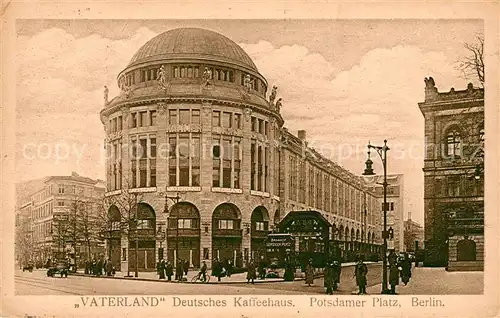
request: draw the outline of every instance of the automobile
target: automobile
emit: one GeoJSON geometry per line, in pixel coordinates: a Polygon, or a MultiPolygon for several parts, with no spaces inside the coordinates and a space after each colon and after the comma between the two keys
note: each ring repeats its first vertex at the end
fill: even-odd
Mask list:
{"type": "Polygon", "coordinates": [[[32,263],[29,263],[25,264],[22,268],[23,273],[25,271],[27,271],[32,272],[34,267],[32,263]]]}
{"type": "Polygon", "coordinates": [[[47,276],[50,277],[55,277],[56,274],[60,274],[61,277],[67,277],[69,272],[69,268],[68,264],[63,262],[60,262],[55,265],[56,266],[49,267],[49,269],[47,271],[47,276]]]}

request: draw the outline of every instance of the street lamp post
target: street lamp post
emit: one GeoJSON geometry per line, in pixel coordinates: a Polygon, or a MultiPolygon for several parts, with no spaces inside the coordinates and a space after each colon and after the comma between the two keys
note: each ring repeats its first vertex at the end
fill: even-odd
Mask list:
{"type": "MultiPolygon", "coordinates": [[[[167,190],[164,194],[160,192],[159,194],[162,196],[164,195],[165,201],[164,209],[164,213],[167,214],[169,213],[168,200],[169,199],[173,201],[175,206],[181,199],[178,192],[177,194],[176,192],[176,196],[168,196],[167,190]]],[[[178,255],[178,245],[179,231],[178,218],[176,215],[174,218],[175,222],[176,232],[175,243],[175,263],[177,263],[178,255]]],[[[170,227],[167,221],[167,235],[168,237],[168,232],[170,228],[170,227]]],[[[169,218],[171,217],[170,215],[169,218]]]]}
{"type": "Polygon", "coordinates": [[[382,279],[382,294],[389,294],[387,272],[387,240],[388,236],[387,227],[387,151],[391,149],[387,145],[387,140],[384,140],[384,146],[374,146],[369,143],[367,146],[368,148],[368,158],[365,163],[366,167],[363,175],[369,176],[374,174],[372,166],[374,162],[370,159],[371,149],[375,149],[379,155],[382,161],[383,167],[383,173],[384,178],[383,185],[383,234],[382,232],[383,240],[383,264],[382,268],[383,272],[382,279]]]}

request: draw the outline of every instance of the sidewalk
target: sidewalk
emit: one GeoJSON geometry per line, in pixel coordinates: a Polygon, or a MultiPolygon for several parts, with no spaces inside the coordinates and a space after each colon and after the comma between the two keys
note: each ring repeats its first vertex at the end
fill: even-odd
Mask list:
{"type": "MultiPolygon", "coordinates": [[[[116,271],[115,276],[104,276],[96,277],[93,275],[84,274],[80,269],[78,273],[70,273],[70,275],[84,276],[89,277],[111,279],[122,279],[144,281],[151,281],[172,283],[191,283],[192,278],[198,274],[198,269],[192,269],[183,277],[187,277],[187,281],[179,282],[173,280],[170,282],[166,279],[159,279],[159,275],[155,272],[139,272],[137,277],[126,277],[127,272],[116,271]]],[[[246,283],[247,281],[246,277],[247,273],[242,273],[234,274],[229,277],[222,277],[220,283],[217,279],[217,277],[211,276],[209,284],[237,284],[246,283]]],[[[284,278],[268,278],[264,279],[256,279],[254,283],[269,283],[284,282],[284,278]]],[[[355,266],[354,262],[349,263],[343,263],[341,267],[355,266]]],[[[303,277],[295,277],[296,281],[304,280],[304,273],[300,272],[303,277]]],[[[322,277],[322,273],[318,273],[315,277],[322,277]]],[[[280,269],[280,276],[282,276],[284,271],[280,269]]],[[[206,273],[211,274],[210,269],[206,273]]],[[[133,276],[134,272],[129,273],[133,276]]],[[[372,262],[365,262],[368,264],[372,262]]]]}
{"type": "MultiPolygon", "coordinates": [[[[396,293],[403,295],[476,295],[483,294],[484,288],[484,272],[448,272],[443,268],[432,268],[418,267],[412,269],[412,278],[406,287],[402,281],[396,288],[396,293]]],[[[380,294],[381,290],[381,283],[367,288],[367,294],[380,294]]]]}

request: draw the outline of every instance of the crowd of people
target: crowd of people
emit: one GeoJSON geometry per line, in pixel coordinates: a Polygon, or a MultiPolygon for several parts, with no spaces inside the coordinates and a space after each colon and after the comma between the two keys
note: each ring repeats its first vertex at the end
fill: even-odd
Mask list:
{"type": "Polygon", "coordinates": [[[85,261],[84,266],[84,273],[86,274],[98,276],[114,276],[115,274],[115,268],[109,258],[107,259],[100,258],[99,260],[94,259],[91,261],[85,261]]]}

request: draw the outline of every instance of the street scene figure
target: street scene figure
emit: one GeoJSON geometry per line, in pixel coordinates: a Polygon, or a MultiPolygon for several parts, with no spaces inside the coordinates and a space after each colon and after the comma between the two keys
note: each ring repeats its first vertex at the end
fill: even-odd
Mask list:
{"type": "Polygon", "coordinates": [[[355,273],[354,275],[356,279],[356,283],[359,289],[358,294],[366,294],[366,290],[367,280],[366,276],[368,272],[368,270],[367,266],[364,262],[362,256],[358,256],[356,262],[355,269],[355,273]]]}
{"type": "Polygon", "coordinates": [[[189,262],[186,260],[184,260],[183,263],[183,267],[184,275],[188,276],[186,275],[188,275],[189,267],[189,262]]]}
{"type": "Polygon", "coordinates": [[[305,284],[309,285],[307,286],[310,287],[314,282],[314,268],[312,263],[312,259],[309,259],[309,260],[305,268],[305,284]]]}
{"type": "Polygon", "coordinates": [[[338,284],[340,284],[340,279],[342,267],[340,259],[336,254],[333,258],[332,262],[333,268],[332,267],[333,273],[333,289],[335,292],[338,288],[338,284]]]}
{"type": "Polygon", "coordinates": [[[176,280],[178,281],[182,281],[183,277],[183,265],[181,259],[177,260],[175,275],[176,273],[176,280]]]}
{"type": "Polygon", "coordinates": [[[324,271],[324,286],[326,289],[326,294],[333,294],[334,288],[335,286],[336,288],[336,279],[337,279],[334,267],[335,267],[333,260],[330,260],[326,265],[324,271]]]}
{"type": "Polygon", "coordinates": [[[164,259],[162,259],[158,262],[157,267],[157,272],[159,275],[159,279],[165,279],[165,275],[166,265],[164,259]]]}
{"type": "Polygon", "coordinates": [[[260,259],[258,267],[259,273],[260,280],[261,279],[265,279],[266,277],[266,263],[264,259],[264,256],[261,256],[260,259]]]}
{"type": "Polygon", "coordinates": [[[389,256],[388,255],[389,271],[389,283],[391,288],[390,289],[390,294],[396,294],[396,286],[399,285],[400,269],[397,257],[394,251],[395,250],[391,250],[389,256]]]}
{"type": "Polygon", "coordinates": [[[113,265],[110,259],[108,257],[105,267],[106,271],[106,275],[108,276],[112,276],[114,275],[113,270],[113,265]]]}
{"type": "Polygon", "coordinates": [[[198,274],[201,279],[202,277],[202,281],[205,282],[206,282],[207,278],[206,275],[207,270],[207,266],[205,260],[204,262],[203,260],[202,265],[198,274]]]}
{"type": "Polygon", "coordinates": [[[212,269],[212,276],[215,276],[220,283],[221,279],[223,271],[223,267],[218,258],[216,258],[213,260],[212,269]]]}
{"type": "Polygon", "coordinates": [[[246,278],[248,283],[252,282],[250,283],[254,284],[254,280],[256,279],[256,267],[254,262],[253,259],[251,259],[247,267],[247,274],[246,278]]]}
{"type": "Polygon", "coordinates": [[[227,277],[231,277],[232,272],[233,268],[232,260],[228,258],[225,262],[224,267],[226,270],[226,275],[227,277]]]}
{"type": "Polygon", "coordinates": [[[410,259],[409,258],[408,253],[404,253],[404,256],[400,263],[401,273],[401,279],[402,281],[405,285],[406,286],[410,280],[411,276],[411,271],[412,263],[410,259]]]}
{"type": "Polygon", "coordinates": [[[174,276],[173,266],[171,262],[171,261],[168,260],[165,267],[165,273],[167,277],[168,281],[171,281],[172,279],[173,274],[174,276]]]}
{"type": "Polygon", "coordinates": [[[295,275],[295,265],[291,257],[286,257],[285,262],[285,268],[284,277],[284,281],[294,281],[295,275]]]}

